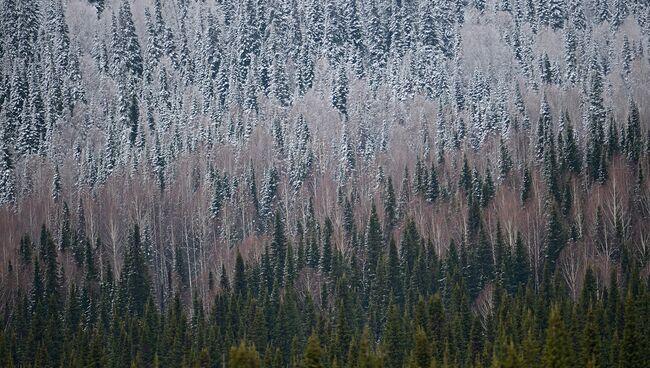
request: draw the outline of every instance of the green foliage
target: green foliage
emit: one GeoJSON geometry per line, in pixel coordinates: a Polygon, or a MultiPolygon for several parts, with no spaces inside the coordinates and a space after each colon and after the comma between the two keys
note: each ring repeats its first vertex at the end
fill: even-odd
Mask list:
{"type": "Polygon", "coordinates": [[[261,362],[260,357],[257,351],[253,345],[247,345],[242,341],[239,345],[230,349],[229,358],[229,367],[234,368],[257,368],[261,367],[261,362]]]}
{"type": "Polygon", "coordinates": [[[322,348],[320,344],[319,339],[317,335],[312,334],[308,340],[303,359],[303,364],[304,368],[324,368],[325,366],[323,360],[324,360],[322,348]]]}
{"type": "Polygon", "coordinates": [[[129,243],[123,267],[120,274],[120,278],[118,288],[117,302],[118,310],[122,313],[140,316],[143,313],[145,304],[151,295],[151,287],[148,269],[143,252],[140,236],[139,225],[134,225],[129,237],[129,243]]]}
{"type": "Polygon", "coordinates": [[[542,360],[544,367],[553,368],[567,368],[575,366],[574,359],[574,353],[571,348],[570,343],[570,337],[561,315],[559,306],[555,306],[551,310],[548,327],[546,331],[546,335],[543,355],[542,360]]]}
{"type": "MultiPolygon", "coordinates": [[[[115,366],[244,367],[478,367],[568,367],[583,366],[644,367],[649,358],[648,282],[639,275],[639,264],[623,255],[624,262],[616,263],[607,290],[596,265],[586,268],[575,302],[560,278],[558,256],[566,243],[561,215],[550,206],[544,242],[545,272],[536,285],[526,242],[519,233],[512,244],[498,220],[494,230],[487,220],[479,225],[475,239],[464,241],[459,247],[452,241],[447,252],[438,257],[433,241],[420,234],[413,219],[408,219],[399,232],[399,245],[391,237],[385,250],[377,213],[371,209],[366,244],[373,245],[348,258],[332,246],[331,257],[318,262],[331,267],[295,271],[293,249],[286,238],[276,236],[287,243],[282,286],[276,275],[278,252],[266,250],[259,261],[236,254],[234,270],[221,269],[221,287],[206,295],[170,281],[170,296],[158,297],[154,292],[138,226],[132,228],[117,283],[113,278],[113,266],[106,262],[99,273],[96,250],[87,241],[84,265],[66,278],[58,261],[64,254],[54,243],[47,227],[42,227],[39,254],[21,267],[30,277],[28,293],[17,291],[5,305],[11,316],[0,334],[0,365],[5,366],[64,366],[111,367],[115,366]],[[318,288],[314,296],[300,286],[309,276],[318,288]],[[368,261],[371,250],[376,252],[376,264],[372,273],[360,264],[368,261]],[[209,304],[203,300],[212,293],[217,293],[209,304]],[[626,277],[618,285],[619,273],[626,277]]],[[[326,241],[325,232],[316,237],[321,246],[326,241]]],[[[26,237],[20,241],[26,248],[30,242],[26,237]]]]}

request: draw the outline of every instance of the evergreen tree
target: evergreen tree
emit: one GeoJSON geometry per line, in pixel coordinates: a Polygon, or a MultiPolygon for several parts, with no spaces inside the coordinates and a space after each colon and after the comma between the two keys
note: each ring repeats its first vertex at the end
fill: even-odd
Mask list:
{"type": "Polygon", "coordinates": [[[587,168],[590,178],[596,180],[599,176],[599,170],[601,165],[602,149],[604,141],[604,135],[603,128],[605,120],[605,110],[603,105],[602,90],[602,76],[600,66],[595,66],[592,72],[591,87],[589,98],[589,138],[586,161],[587,168]]]}
{"type": "Polygon", "coordinates": [[[630,102],[629,113],[627,121],[627,128],[625,134],[626,139],[625,142],[625,151],[628,159],[633,162],[637,162],[640,157],[642,145],[642,137],[640,125],[639,110],[635,102],[632,99],[630,102]]]}
{"type": "Polygon", "coordinates": [[[285,236],[284,224],[279,211],[276,211],[275,216],[273,237],[271,245],[274,275],[279,285],[283,285],[284,281],[284,274],[286,259],[287,240],[285,236]]]}
{"type": "Polygon", "coordinates": [[[527,202],[531,195],[532,185],[532,179],[528,166],[525,166],[523,172],[523,176],[521,184],[521,192],[520,196],[521,202],[525,204],[527,202]]]}
{"type": "Polygon", "coordinates": [[[384,216],[385,218],[384,223],[387,229],[387,233],[392,228],[394,224],[397,219],[397,207],[395,191],[392,182],[392,178],[389,176],[386,181],[383,201],[384,203],[384,216]]]}
{"type": "Polygon", "coordinates": [[[466,190],[465,191],[467,195],[471,189],[472,182],[470,169],[469,166],[468,161],[466,156],[464,154],[463,161],[463,166],[461,172],[459,185],[462,189],[466,190]]]}
{"type": "Polygon", "coordinates": [[[500,145],[499,168],[499,178],[503,179],[507,177],[511,170],[513,164],[512,159],[507,146],[502,138],[500,140],[500,145]]]}
{"type": "Polygon", "coordinates": [[[569,338],[570,337],[561,316],[559,307],[555,306],[551,309],[549,320],[549,324],[546,332],[546,336],[542,361],[545,367],[570,367],[574,366],[574,362],[572,358],[571,346],[569,338]]]}
{"type": "Polygon", "coordinates": [[[261,367],[261,361],[259,355],[256,350],[254,345],[247,345],[242,341],[239,345],[235,347],[231,347],[229,355],[229,362],[228,366],[235,368],[257,368],[261,367]]]}
{"type": "Polygon", "coordinates": [[[365,244],[368,260],[368,271],[371,276],[377,268],[378,260],[383,248],[383,237],[380,224],[375,205],[373,203],[366,230],[365,244]]]}
{"type": "Polygon", "coordinates": [[[119,310],[123,313],[140,316],[144,312],[144,307],[151,294],[150,278],[148,274],[148,268],[145,260],[141,242],[139,226],[135,224],[132,229],[129,238],[129,242],[123,266],[120,275],[117,298],[119,310]]]}
{"type": "Polygon", "coordinates": [[[332,258],[333,254],[332,243],[333,225],[328,216],[325,220],[325,224],[323,229],[322,254],[320,265],[321,269],[325,274],[329,274],[332,270],[332,258]]]}
{"type": "Polygon", "coordinates": [[[342,116],[343,120],[347,120],[347,112],[348,98],[349,90],[347,73],[343,63],[338,69],[336,76],[332,84],[332,90],[331,99],[333,107],[337,109],[342,116]]]}
{"type": "Polygon", "coordinates": [[[53,177],[52,184],[52,197],[55,202],[58,202],[61,195],[62,188],[61,187],[61,179],[59,171],[58,165],[56,165],[53,177]]]}
{"type": "Polygon", "coordinates": [[[582,166],[582,162],[580,150],[577,144],[570,118],[569,117],[568,112],[565,112],[564,127],[563,134],[564,132],[564,141],[563,152],[561,152],[562,157],[561,159],[564,168],[577,175],[581,174],[582,166]]]}
{"type": "Polygon", "coordinates": [[[233,288],[236,295],[240,296],[244,296],[247,292],[247,283],[245,271],[245,265],[241,255],[238,251],[237,253],[235,267],[233,288]]]}
{"type": "Polygon", "coordinates": [[[303,359],[303,366],[306,368],[324,368],[325,366],[323,361],[324,359],[322,349],[317,335],[313,334],[308,339],[303,359]]]}
{"type": "Polygon", "coordinates": [[[432,164],[428,181],[427,185],[426,196],[427,201],[432,202],[432,203],[436,201],[439,195],[439,184],[435,168],[432,164]]]}
{"type": "Polygon", "coordinates": [[[19,248],[19,254],[21,263],[25,265],[31,263],[32,259],[33,248],[34,246],[29,235],[25,233],[21,238],[19,248]]]}
{"type": "Polygon", "coordinates": [[[546,251],[546,269],[551,275],[555,271],[557,262],[561,252],[564,248],[566,244],[566,239],[563,225],[555,208],[553,206],[547,214],[545,247],[546,251]]]}
{"type": "Polygon", "coordinates": [[[628,292],[625,303],[623,333],[620,349],[619,366],[622,367],[643,367],[646,363],[644,357],[648,354],[644,354],[642,344],[643,339],[641,329],[637,319],[638,315],[636,303],[635,303],[630,290],[628,292]]]}
{"type": "Polygon", "coordinates": [[[388,315],[385,330],[384,332],[383,347],[386,359],[386,365],[392,367],[401,367],[404,360],[404,352],[405,348],[404,343],[403,321],[398,308],[394,303],[388,306],[388,315]]]}
{"type": "Polygon", "coordinates": [[[5,205],[10,205],[14,203],[16,199],[16,180],[12,157],[11,153],[8,146],[8,141],[4,138],[0,140],[0,206],[5,205]]]}

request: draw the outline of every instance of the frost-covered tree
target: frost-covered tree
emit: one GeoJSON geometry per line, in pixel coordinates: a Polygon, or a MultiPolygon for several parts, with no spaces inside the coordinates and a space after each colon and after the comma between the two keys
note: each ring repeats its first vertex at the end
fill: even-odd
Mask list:
{"type": "Polygon", "coordinates": [[[269,225],[268,223],[271,219],[273,212],[273,205],[278,193],[279,175],[278,171],[276,167],[271,167],[266,173],[264,179],[264,184],[262,188],[262,192],[260,202],[259,219],[260,217],[260,230],[263,232],[267,230],[269,225]]]}
{"type": "Polygon", "coordinates": [[[6,138],[2,138],[0,145],[0,206],[2,206],[15,203],[16,197],[16,183],[15,170],[11,153],[10,148],[8,147],[6,138]]]}
{"type": "Polygon", "coordinates": [[[62,193],[62,189],[61,176],[59,170],[59,166],[55,165],[53,177],[52,182],[52,197],[55,202],[58,202],[60,198],[62,193]]]}
{"type": "Polygon", "coordinates": [[[332,87],[331,100],[333,107],[337,109],[343,117],[346,120],[348,111],[347,111],[349,88],[348,84],[349,82],[346,69],[344,65],[340,65],[338,69],[332,83],[332,87]]]}

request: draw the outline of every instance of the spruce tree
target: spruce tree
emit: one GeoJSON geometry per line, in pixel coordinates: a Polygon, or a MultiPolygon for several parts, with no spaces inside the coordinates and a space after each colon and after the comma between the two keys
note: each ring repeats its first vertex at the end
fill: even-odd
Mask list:
{"type": "Polygon", "coordinates": [[[388,308],[386,326],[384,332],[383,345],[383,349],[386,359],[386,365],[392,367],[401,367],[403,363],[405,351],[403,329],[404,324],[399,309],[396,305],[391,303],[388,308]]]}
{"type": "Polygon", "coordinates": [[[320,263],[321,270],[326,274],[329,274],[332,270],[332,266],[333,248],[332,244],[333,226],[332,222],[328,216],[325,220],[323,231],[322,250],[322,255],[320,263]]]}
{"type": "Polygon", "coordinates": [[[257,368],[261,367],[261,361],[258,353],[256,350],[254,345],[246,345],[242,340],[239,345],[235,347],[231,347],[229,355],[229,362],[228,366],[234,368],[257,368]]]}
{"type": "Polygon", "coordinates": [[[554,206],[552,207],[547,214],[545,243],[546,257],[546,263],[545,268],[550,274],[554,273],[560,255],[566,244],[566,238],[564,229],[558,213],[554,206]]]}
{"type": "Polygon", "coordinates": [[[505,179],[511,171],[513,164],[512,159],[505,141],[501,137],[500,142],[500,152],[498,164],[499,164],[499,179],[505,179]]]}
{"type": "Polygon", "coordinates": [[[324,359],[322,349],[317,335],[313,334],[308,338],[306,349],[304,353],[303,362],[303,366],[306,368],[324,368],[325,366],[323,361],[324,359]]]}
{"type": "Polygon", "coordinates": [[[570,338],[569,334],[560,314],[560,310],[558,306],[553,306],[551,310],[546,335],[543,355],[542,360],[544,367],[555,368],[574,367],[574,361],[572,357],[570,338]]]}
{"type": "Polygon", "coordinates": [[[370,217],[366,229],[365,244],[368,260],[368,271],[370,275],[373,275],[377,267],[379,256],[382,252],[383,237],[381,227],[375,206],[373,202],[371,209],[370,217]]]}
{"type": "Polygon", "coordinates": [[[133,226],[130,233],[129,242],[124,260],[124,264],[120,273],[117,298],[118,304],[118,310],[123,313],[139,316],[143,313],[145,304],[150,297],[151,291],[150,278],[148,272],[148,268],[145,260],[140,237],[140,230],[137,224],[133,226]]]}
{"type": "Polygon", "coordinates": [[[440,189],[436,171],[434,166],[432,163],[431,169],[429,174],[430,174],[427,184],[426,199],[430,202],[434,202],[438,199],[440,189]]]}
{"type": "Polygon", "coordinates": [[[532,185],[532,179],[530,171],[528,167],[529,166],[524,166],[523,175],[523,177],[521,183],[521,188],[520,197],[522,204],[526,204],[531,195],[532,185]]]}
{"type": "Polygon", "coordinates": [[[15,171],[11,154],[6,137],[3,137],[0,141],[0,206],[15,204],[16,196],[16,182],[15,171]]]}
{"type": "Polygon", "coordinates": [[[284,281],[284,275],[286,256],[287,240],[285,236],[284,223],[279,211],[276,210],[275,217],[273,237],[271,245],[273,264],[273,270],[275,278],[279,285],[283,285],[284,281]]]}
{"type": "Polygon", "coordinates": [[[394,188],[392,182],[392,177],[389,176],[386,181],[383,201],[384,203],[384,216],[385,218],[384,223],[387,229],[387,232],[391,230],[397,219],[397,201],[394,188]]]}

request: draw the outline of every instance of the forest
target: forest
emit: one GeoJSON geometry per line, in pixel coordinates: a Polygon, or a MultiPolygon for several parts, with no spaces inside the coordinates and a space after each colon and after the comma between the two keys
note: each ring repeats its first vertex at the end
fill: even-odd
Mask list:
{"type": "Polygon", "coordinates": [[[650,359],[650,131],[650,2],[639,0],[0,0],[0,367],[365,368],[648,367],[650,359]]]}

